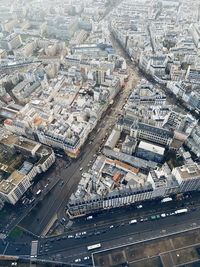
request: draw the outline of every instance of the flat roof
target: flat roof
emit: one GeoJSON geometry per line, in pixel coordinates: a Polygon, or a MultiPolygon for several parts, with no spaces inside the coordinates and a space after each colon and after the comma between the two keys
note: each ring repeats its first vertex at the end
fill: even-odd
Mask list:
{"type": "Polygon", "coordinates": [[[141,149],[154,153],[158,154],[163,155],[165,151],[165,148],[162,147],[154,144],[149,143],[144,141],[140,141],[138,148],[141,149]]]}
{"type": "Polygon", "coordinates": [[[180,167],[177,167],[178,171],[178,172],[180,176],[183,180],[193,179],[197,177],[199,178],[200,176],[200,165],[196,164],[187,164],[189,165],[184,165],[180,167]]]}
{"type": "Polygon", "coordinates": [[[150,168],[155,169],[157,166],[158,165],[154,162],[145,160],[129,155],[126,154],[122,152],[116,152],[110,149],[104,148],[103,150],[103,154],[108,157],[110,157],[116,159],[117,159],[130,165],[135,167],[136,168],[150,168]]]}
{"type": "Polygon", "coordinates": [[[14,171],[9,177],[7,180],[2,180],[0,183],[0,192],[4,193],[5,194],[9,194],[15,187],[17,185],[24,179],[24,174],[21,173],[17,171],[14,171]]]}
{"type": "Polygon", "coordinates": [[[114,159],[116,160],[114,160],[107,158],[106,158],[105,162],[110,164],[114,164],[115,166],[119,168],[123,168],[128,171],[130,171],[137,174],[139,171],[139,169],[131,166],[129,164],[125,163],[124,163],[121,161],[114,159]]]}

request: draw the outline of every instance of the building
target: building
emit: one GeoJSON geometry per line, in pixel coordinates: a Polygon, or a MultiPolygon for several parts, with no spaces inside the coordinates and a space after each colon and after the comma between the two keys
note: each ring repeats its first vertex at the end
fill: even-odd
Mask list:
{"type": "Polygon", "coordinates": [[[141,83],[136,90],[134,90],[129,99],[129,102],[132,103],[132,102],[136,105],[143,105],[154,106],[158,105],[160,106],[165,105],[166,100],[166,96],[154,88],[153,85],[147,82],[143,83],[141,83]]]}
{"type": "Polygon", "coordinates": [[[53,150],[50,148],[37,142],[21,137],[11,134],[1,137],[0,143],[0,147],[4,149],[1,150],[1,158],[3,154],[7,162],[0,162],[0,198],[5,202],[10,203],[14,205],[19,200],[32,184],[37,174],[47,171],[54,162],[55,160],[55,156],[53,150]]]}
{"type": "Polygon", "coordinates": [[[146,160],[149,160],[154,161],[162,164],[164,157],[165,148],[164,148],[160,146],[143,141],[140,141],[140,142],[137,148],[136,155],[137,157],[142,158],[146,160]]]}
{"type": "Polygon", "coordinates": [[[172,174],[174,176],[178,183],[179,184],[180,192],[194,191],[200,189],[200,165],[196,163],[192,163],[194,164],[187,164],[180,167],[177,167],[173,169],[172,174]]]}
{"type": "Polygon", "coordinates": [[[128,155],[132,155],[135,151],[137,145],[137,141],[136,139],[132,137],[127,135],[125,140],[122,145],[122,152],[128,154],[128,155]]]}
{"type": "Polygon", "coordinates": [[[200,157],[200,126],[196,126],[192,131],[190,135],[186,141],[186,144],[194,154],[196,154],[197,157],[200,157]]]}
{"type": "Polygon", "coordinates": [[[121,133],[120,131],[113,129],[110,135],[105,144],[105,148],[106,147],[113,149],[117,143],[120,137],[121,133]]]}
{"type": "Polygon", "coordinates": [[[138,123],[138,124],[135,128],[135,125],[132,125],[130,135],[141,140],[144,140],[149,141],[153,143],[158,144],[165,146],[170,146],[171,143],[173,139],[174,135],[172,131],[166,130],[162,128],[157,127],[142,123],[138,123]]]}
{"type": "Polygon", "coordinates": [[[19,34],[11,33],[13,34],[9,35],[6,37],[0,40],[0,46],[1,48],[7,50],[5,51],[9,51],[19,48],[22,44],[21,36],[19,34]]]}
{"type": "Polygon", "coordinates": [[[72,195],[68,204],[68,208],[67,212],[71,218],[82,216],[97,211],[119,207],[148,199],[151,199],[152,193],[152,188],[151,184],[147,180],[147,176],[139,172],[139,169],[135,168],[128,164],[122,162],[118,160],[113,160],[105,157],[101,157],[96,161],[98,172],[94,171],[93,175],[89,176],[86,175],[81,181],[76,192],[72,195]]]}
{"type": "Polygon", "coordinates": [[[165,146],[170,146],[174,138],[174,133],[173,131],[154,126],[146,123],[138,122],[137,118],[132,118],[125,116],[124,116],[117,121],[116,128],[117,129],[121,131],[124,131],[130,134],[130,136],[140,140],[143,140],[151,142],[157,144],[165,146]]]}
{"type": "Polygon", "coordinates": [[[6,50],[2,49],[0,49],[0,60],[3,59],[5,59],[7,57],[7,53],[6,50]]]}

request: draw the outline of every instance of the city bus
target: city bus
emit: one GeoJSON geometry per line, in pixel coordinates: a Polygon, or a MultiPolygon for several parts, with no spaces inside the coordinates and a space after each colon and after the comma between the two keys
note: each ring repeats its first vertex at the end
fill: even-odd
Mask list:
{"type": "Polygon", "coordinates": [[[36,195],[40,195],[41,191],[40,188],[36,193],[36,195]]]}
{"type": "Polygon", "coordinates": [[[97,244],[91,245],[86,248],[90,251],[91,250],[93,250],[101,247],[101,244],[99,243],[97,244]]]}
{"type": "Polygon", "coordinates": [[[161,203],[164,203],[169,202],[173,200],[171,197],[166,197],[165,199],[164,197],[161,201],[161,203]]]}
{"type": "Polygon", "coordinates": [[[188,212],[188,209],[186,208],[184,209],[180,209],[175,211],[175,215],[179,215],[184,214],[188,212]]]}

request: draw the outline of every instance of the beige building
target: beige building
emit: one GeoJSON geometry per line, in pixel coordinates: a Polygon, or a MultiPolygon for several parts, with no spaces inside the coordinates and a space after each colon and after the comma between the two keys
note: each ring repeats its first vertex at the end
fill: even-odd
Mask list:
{"type": "Polygon", "coordinates": [[[180,191],[181,192],[191,191],[198,190],[200,189],[200,165],[196,163],[192,164],[190,164],[184,165],[180,167],[177,167],[173,169],[172,174],[176,179],[179,185],[180,191]]]}
{"type": "Polygon", "coordinates": [[[16,158],[10,161],[0,162],[0,170],[1,174],[0,187],[0,199],[11,204],[15,204],[23,195],[31,185],[33,182],[33,180],[37,174],[47,171],[52,164],[54,163],[55,159],[55,155],[52,149],[46,146],[31,140],[13,135],[13,134],[6,136],[0,141],[0,145],[3,149],[7,151],[7,155],[12,152],[12,157],[15,156],[16,158]],[[16,150],[19,153],[15,154],[16,150]],[[26,158],[23,156],[26,155],[26,158]],[[34,161],[31,160],[34,159],[34,161]]]}
{"type": "Polygon", "coordinates": [[[0,60],[6,58],[7,57],[7,53],[6,50],[2,49],[0,49],[0,60]]]}

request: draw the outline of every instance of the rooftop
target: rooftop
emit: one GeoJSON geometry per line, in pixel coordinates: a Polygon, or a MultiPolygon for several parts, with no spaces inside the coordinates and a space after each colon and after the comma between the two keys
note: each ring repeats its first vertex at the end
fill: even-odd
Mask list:
{"type": "Polygon", "coordinates": [[[149,143],[144,141],[140,141],[140,143],[138,147],[140,149],[146,150],[157,154],[164,155],[165,150],[166,149],[162,147],[154,144],[149,143]]]}
{"type": "Polygon", "coordinates": [[[200,165],[196,164],[186,164],[188,165],[184,165],[180,167],[177,167],[176,169],[182,179],[185,180],[199,178],[200,176],[200,165]]]}
{"type": "Polygon", "coordinates": [[[16,171],[14,171],[9,177],[7,180],[2,180],[0,183],[0,191],[4,193],[5,194],[9,194],[15,187],[17,185],[24,179],[24,174],[20,172],[16,171]]]}

